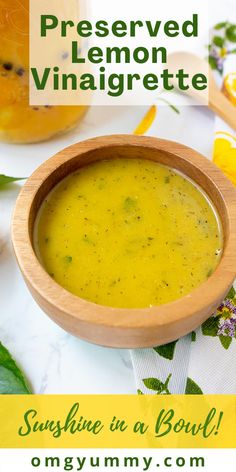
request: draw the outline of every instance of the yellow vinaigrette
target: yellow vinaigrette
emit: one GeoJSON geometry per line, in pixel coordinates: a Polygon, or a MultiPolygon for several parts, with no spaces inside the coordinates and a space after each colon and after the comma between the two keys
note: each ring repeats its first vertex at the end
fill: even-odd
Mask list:
{"type": "Polygon", "coordinates": [[[115,307],[128,308],[139,308],[166,303],[177,299],[189,293],[207,279],[214,271],[220,259],[222,241],[219,222],[213,207],[206,197],[193,183],[171,169],[149,160],[129,159],[115,159],[95,163],[83,168],[66,178],[55,187],[41,206],[35,229],[35,246],[37,255],[47,271],[56,282],[75,295],[99,304],[115,307]]]}

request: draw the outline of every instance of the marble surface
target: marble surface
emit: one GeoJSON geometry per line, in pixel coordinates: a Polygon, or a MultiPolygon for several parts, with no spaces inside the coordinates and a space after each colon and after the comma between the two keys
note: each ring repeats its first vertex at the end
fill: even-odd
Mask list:
{"type": "MultiPolygon", "coordinates": [[[[49,319],[35,303],[25,285],[15,260],[11,244],[10,233],[11,217],[15,202],[21,186],[13,183],[0,191],[0,296],[1,300],[0,317],[0,340],[11,352],[26,374],[32,386],[34,393],[87,393],[91,394],[112,393],[130,394],[136,392],[131,360],[129,351],[102,348],[82,341],[66,333],[49,319]]],[[[0,173],[18,176],[29,176],[37,166],[56,152],[70,144],[97,135],[132,132],[145,112],[143,108],[128,109],[116,107],[103,109],[94,108],[89,111],[82,123],[76,130],[47,143],[26,146],[0,144],[0,173]]],[[[179,116],[167,107],[160,107],[158,119],[150,132],[155,136],[177,140],[193,147],[209,157],[212,149],[214,117],[207,109],[199,107],[181,109],[179,116]]]]}

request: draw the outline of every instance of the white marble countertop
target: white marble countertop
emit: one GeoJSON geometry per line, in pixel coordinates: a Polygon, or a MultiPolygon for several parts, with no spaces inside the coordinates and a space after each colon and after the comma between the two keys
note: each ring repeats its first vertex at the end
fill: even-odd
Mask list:
{"type": "MultiPolygon", "coordinates": [[[[66,333],[49,319],[35,303],[25,285],[17,265],[11,245],[10,234],[11,215],[20,186],[13,183],[0,191],[0,290],[1,298],[0,321],[0,340],[10,351],[24,371],[32,386],[34,393],[80,393],[99,394],[118,393],[125,394],[136,392],[129,350],[106,349],[84,342],[66,333]]],[[[47,143],[24,146],[0,144],[0,173],[17,176],[29,176],[39,164],[59,150],[75,142],[97,135],[132,132],[145,112],[142,108],[125,109],[117,107],[102,109],[94,108],[89,111],[79,128],[68,134],[47,143]]],[[[207,109],[199,107],[181,109],[181,114],[177,115],[167,107],[161,107],[155,126],[152,130],[152,135],[179,141],[191,146],[210,157],[212,146],[214,121],[213,116],[207,109]]]]}

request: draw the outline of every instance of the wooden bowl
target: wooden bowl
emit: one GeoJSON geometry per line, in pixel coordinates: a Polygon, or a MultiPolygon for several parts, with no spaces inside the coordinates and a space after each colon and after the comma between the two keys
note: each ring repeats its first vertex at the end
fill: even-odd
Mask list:
{"type": "Polygon", "coordinates": [[[153,138],[124,135],[116,135],[96,138],[76,144],[60,152],[39,167],[27,181],[18,198],[14,214],[12,228],[12,237],[15,253],[25,281],[37,303],[55,322],[67,331],[85,340],[105,346],[123,348],[137,348],[152,347],[173,341],[195,329],[213,313],[225,297],[236,276],[236,190],[230,182],[215,165],[195,151],[178,143],[153,138]],[[120,309],[97,305],[73,295],[57,284],[46,272],[35,255],[33,244],[33,232],[36,215],[43,200],[52,188],[63,178],[80,167],[98,160],[117,158],[117,157],[138,158],[153,160],[179,170],[198,184],[208,195],[216,207],[222,223],[224,240],[223,255],[217,268],[207,281],[188,295],[169,304],[143,309],[120,309]]]}

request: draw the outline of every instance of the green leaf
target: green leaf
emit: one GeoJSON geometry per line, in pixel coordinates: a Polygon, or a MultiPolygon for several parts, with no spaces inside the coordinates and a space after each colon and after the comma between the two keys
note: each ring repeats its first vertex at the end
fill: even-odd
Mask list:
{"type": "Polygon", "coordinates": [[[226,30],[226,36],[228,40],[234,43],[236,43],[236,25],[233,25],[229,26],[226,30]]]}
{"type": "Polygon", "coordinates": [[[196,341],[196,332],[192,332],[191,335],[191,341],[194,342],[196,341]]]}
{"type": "Polygon", "coordinates": [[[208,60],[211,68],[214,70],[217,70],[217,62],[216,58],[215,58],[211,56],[209,56],[208,60]]]}
{"type": "Polygon", "coordinates": [[[175,113],[180,114],[180,110],[175,106],[173,104],[169,103],[169,106],[175,113]]]}
{"type": "Polygon", "coordinates": [[[166,383],[161,382],[160,380],[155,378],[151,378],[143,379],[143,382],[145,386],[149,389],[157,392],[157,394],[165,394],[169,395],[171,394],[168,387],[169,385],[170,380],[172,376],[170,373],[165,382],[166,383]]]}
{"type": "Polygon", "coordinates": [[[0,175],[0,187],[7,184],[22,180],[25,180],[25,178],[12,177],[1,174],[0,175]]]}
{"type": "Polygon", "coordinates": [[[153,378],[145,378],[147,379],[143,379],[143,382],[146,387],[151,390],[158,391],[160,391],[162,388],[162,383],[159,379],[153,378]]]}
{"type": "Polygon", "coordinates": [[[169,106],[175,113],[180,114],[180,110],[174,105],[167,100],[163,98],[159,97],[158,96],[158,100],[161,101],[169,106]]]}
{"type": "Polygon", "coordinates": [[[219,321],[217,317],[213,317],[213,316],[211,317],[203,323],[202,327],[202,331],[203,335],[211,336],[213,337],[217,336],[218,330],[218,323],[219,321]]]}
{"type": "Polygon", "coordinates": [[[194,394],[198,395],[203,394],[203,392],[199,386],[190,378],[188,378],[187,381],[185,393],[187,395],[194,395],[194,394]]]}
{"type": "Polygon", "coordinates": [[[222,48],[224,46],[225,42],[224,38],[223,38],[219,36],[214,36],[213,41],[214,45],[216,45],[218,47],[222,48]]]}
{"type": "Polygon", "coordinates": [[[137,391],[138,396],[139,395],[144,395],[142,391],[139,389],[137,391]]]}
{"type": "Polygon", "coordinates": [[[220,30],[226,27],[227,23],[228,22],[221,22],[217,24],[216,24],[214,28],[216,30],[220,30]]]}
{"type": "Polygon", "coordinates": [[[219,338],[222,345],[226,350],[228,350],[232,342],[232,338],[230,336],[226,336],[220,335],[219,338]]]}
{"type": "Polygon", "coordinates": [[[166,359],[171,360],[173,360],[175,349],[177,342],[178,341],[176,341],[162,346],[160,346],[153,348],[155,352],[159,353],[158,354],[166,359]]]}
{"type": "Polygon", "coordinates": [[[235,298],[236,294],[236,292],[234,288],[235,287],[232,287],[226,297],[226,299],[231,299],[231,300],[235,298]]]}
{"type": "Polygon", "coordinates": [[[0,394],[30,394],[31,392],[24,377],[22,373],[6,348],[0,343],[0,394]]]}
{"type": "Polygon", "coordinates": [[[228,54],[236,54],[236,47],[235,49],[230,50],[229,49],[228,54]]]}
{"type": "Polygon", "coordinates": [[[169,374],[169,375],[166,380],[164,385],[163,386],[163,392],[164,392],[169,395],[171,394],[168,387],[169,387],[169,383],[171,379],[172,375],[173,374],[169,374]]]}

